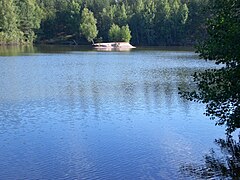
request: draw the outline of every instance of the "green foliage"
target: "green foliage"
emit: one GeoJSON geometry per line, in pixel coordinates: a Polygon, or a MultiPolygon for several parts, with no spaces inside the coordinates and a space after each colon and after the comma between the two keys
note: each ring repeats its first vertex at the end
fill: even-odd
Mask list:
{"type": "Polygon", "coordinates": [[[79,27],[81,17],[82,1],[80,0],[68,0],[70,1],[62,0],[50,0],[52,1],[46,0],[42,0],[41,7],[45,13],[44,14],[44,19],[43,19],[41,24],[41,28],[38,32],[38,37],[39,35],[38,41],[45,40],[49,40],[50,42],[54,42],[59,43],[71,41],[72,42],[79,39],[80,36],[79,27]]]}
{"type": "Polygon", "coordinates": [[[0,3],[0,44],[17,44],[20,40],[22,36],[22,34],[20,31],[17,27],[17,14],[15,13],[16,9],[15,5],[13,1],[14,0],[1,0],[0,3]]]}
{"type": "Polygon", "coordinates": [[[207,40],[198,46],[198,50],[201,54],[201,58],[213,60],[211,59],[218,61],[215,63],[220,64],[220,63],[225,64],[229,67],[234,67],[239,65],[240,59],[240,40],[239,42],[240,36],[240,19],[239,10],[240,2],[237,0],[221,0],[217,1],[215,0],[211,0],[210,3],[211,9],[209,8],[211,14],[211,18],[209,19],[208,26],[208,32],[209,36],[207,40]]]}
{"type": "Polygon", "coordinates": [[[100,17],[98,21],[98,24],[99,34],[101,34],[101,36],[105,41],[108,40],[108,32],[110,28],[113,23],[114,17],[114,12],[112,7],[111,6],[107,6],[109,7],[103,8],[103,9],[101,13],[100,12],[100,17]]]}
{"type": "Polygon", "coordinates": [[[24,37],[23,41],[27,43],[33,43],[34,38],[35,40],[35,35],[34,30],[40,28],[40,25],[42,17],[42,12],[35,0],[21,0],[15,1],[15,3],[17,8],[18,24],[18,29],[23,33],[24,37]]]}
{"type": "Polygon", "coordinates": [[[191,3],[188,3],[187,6],[189,11],[188,15],[188,19],[184,25],[185,27],[185,32],[187,35],[186,40],[192,42],[193,44],[197,44],[197,42],[207,36],[205,21],[209,16],[209,11],[207,10],[208,6],[208,0],[191,0],[191,3]]]}
{"type": "Polygon", "coordinates": [[[13,0],[1,0],[0,9],[0,20],[1,24],[0,25],[1,31],[5,32],[9,32],[15,30],[16,30],[17,18],[16,14],[15,13],[16,8],[13,2],[13,0]]]}
{"type": "MultiPolygon", "coordinates": [[[[190,44],[195,41],[195,35],[199,27],[203,27],[202,19],[204,19],[200,10],[202,6],[205,6],[204,2],[209,0],[193,0],[189,1],[183,0],[122,0],[118,1],[114,0],[8,0],[0,0],[0,29],[2,40],[5,39],[19,43],[32,43],[37,35],[37,41],[53,43],[67,43],[76,42],[81,43],[85,42],[84,36],[88,36],[87,40],[92,41],[94,38],[103,39],[104,42],[109,40],[108,32],[113,24],[119,25],[120,27],[128,25],[132,36],[131,42],[136,45],[179,45],[190,44]],[[81,18],[84,8],[87,8],[92,14],[97,23],[97,28],[93,27],[95,23],[93,19],[92,24],[88,34],[83,34],[87,32],[87,23],[85,23],[84,33],[78,25],[83,23],[81,18]],[[96,31],[98,36],[96,37],[96,31]]],[[[200,35],[204,38],[204,30],[200,35]]]]}
{"type": "Polygon", "coordinates": [[[162,1],[157,1],[156,8],[156,13],[158,22],[159,21],[164,21],[165,19],[165,21],[170,17],[171,9],[170,5],[168,0],[160,0],[162,1]]]}
{"type": "Polygon", "coordinates": [[[93,42],[94,38],[96,38],[98,33],[97,26],[96,27],[97,22],[95,18],[94,17],[93,13],[86,8],[84,8],[82,12],[81,20],[80,29],[82,33],[89,42],[93,42]]]}
{"type": "Polygon", "coordinates": [[[121,41],[126,42],[130,42],[131,36],[131,32],[128,25],[124,26],[122,26],[121,31],[121,41]]]}
{"type": "Polygon", "coordinates": [[[213,119],[217,118],[217,125],[226,125],[226,132],[229,134],[238,128],[240,128],[240,40],[240,23],[239,12],[240,2],[237,0],[210,0],[210,6],[211,18],[209,19],[207,28],[208,32],[208,38],[197,47],[201,57],[207,60],[215,60],[215,64],[222,64],[222,68],[218,69],[211,69],[201,73],[195,73],[194,80],[197,85],[198,90],[196,91],[183,93],[183,96],[190,100],[206,103],[206,115],[210,116],[213,119]]]}
{"type": "Polygon", "coordinates": [[[117,25],[113,24],[110,29],[109,32],[109,38],[111,41],[118,42],[129,42],[131,38],[131,32],[128,25],[124,26],[121,27],[121,28],[117,25]]]}
{"type": "Polygon", "coordinates": [[[35,0],[1,0],[0,3],[0,15],[1,13],[0,22],[1,25],[0,30],[0,38],[1,44],[13,44],[28,43],[32,43],[35,37],[34,30],[40,28],[40,24],[42,17],[41,9],[39,7],[35,0]]]}
{"type": "Polygon", "coordinates": [[[136,2],[133,7],[133,11],[135,11],[137,13],[141,13],[141,12],[144,8],[143,0],[136,0],[136,2]]]}
{"type": "Polygon", "coordinates": [[[180,8],[181,3],[180,0],[174,0],[172,4],[172,8],[171,9],[173,14],[177,14],[180,8]]]}
{"type": "Polygon", "coordinates": [[[121,31],[120,27],[117,25],[113,24],[110,29],[109,32],[109,37],[110,41],[116,41],[114,42],[120,41],[121,31]]]}
{"type": "Polygon", "coordinates": [[[114,14],[115,20],[114,22],[117,24],[120,24],[118,25],[122,26],[127,24],[127,14],[126,9],[124,4],[120,5],[122,6],[117,6],[114,14]]]}
{"type": "Polygon", "coordinates": [[[156,16],[156,9],[155,2],[153,1],[147,1],[149,2],[145,4],[145,8],[143,12],[143,20],[145,28],[144,31],[144,37],[146,38],[145,40],[147,44],[154,44],[154,41],[156,37],[156,32],[154,27],[155,25],[155,21],[154,23],[156,16]]]}
{"type": "Polygon", "coordinates": [[[185,24],[188,18],[188,14],[189,12],[188,8],[186,4],[182,4],[184,5],[181,5],[179,10],[180,12],[180,19],[182,24],[185,24]]]}

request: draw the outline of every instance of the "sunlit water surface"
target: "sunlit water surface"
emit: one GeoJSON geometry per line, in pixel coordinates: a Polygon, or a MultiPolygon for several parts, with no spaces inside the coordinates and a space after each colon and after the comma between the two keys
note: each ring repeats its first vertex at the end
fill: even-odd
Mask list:
{"type": "Polygon", "coordinates": [[[13,54],[19,56],[6,56],[6,51],[0,59],[0,179],[186,179],[178,169],[185,163],[200,162],[203,156],[213,145],[213,139],[222,136],[223,129],[215,127],[213,122],[203,115],[204,105],[186,101],[178,96],[178,87],[192,86],[191,74],[195,71],[199,71],[213,66],[213,63],[199,60],[196,54],[190,51],[162,50],[136,50],[128,52],[117,52],[79,51],[74,49],[74,51],[31,51],[27,53],[13,54]]]}

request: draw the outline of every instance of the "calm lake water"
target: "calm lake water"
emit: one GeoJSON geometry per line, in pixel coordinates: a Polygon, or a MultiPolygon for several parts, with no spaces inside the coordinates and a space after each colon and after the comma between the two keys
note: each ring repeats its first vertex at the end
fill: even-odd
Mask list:
{"type": "Polygon", "coordinates": [[[8,48],[0,49],[0,66],[0,179],[154,179],[186,179],[178,169],[186,163],[199,163],[203,157],[213,146],[213,140],[224,135],[223,129],[214,126],[214,122],[204,116],[204,105],[187,101],[178,96],[178,87],[193,86],[190,75],[196,71],[200,71],[215,65],[213,63],[200,60],[194,52],[180,49],[138,49],[127,52],[100,52],[81,48],[55,48],[50,46],[38,48],[8,48]]]}

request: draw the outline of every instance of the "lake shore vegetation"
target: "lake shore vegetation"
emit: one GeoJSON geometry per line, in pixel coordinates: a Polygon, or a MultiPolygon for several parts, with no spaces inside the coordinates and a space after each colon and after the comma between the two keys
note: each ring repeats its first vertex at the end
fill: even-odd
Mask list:
{"type": "Polygon", "coordinates": [[[214,69],[209,69],[204,72],[196,73],[193,75],[194,81],[197,86],[197,91],[187,91],[182,94],[187,99],[199,102],[206,103],[206,115],[211,117],[211,119],[216,119],[216,125],[226,125],[226,133],[229,135],[236,130],[240,128],[240,40],[240,12],[239,14],[240,1],[236,0],[209,0],[209,7],[210,17],[207,23],[208,36],[203,42],[199,44],[197,48],[201,58],[208,60],[212,60],[221,67],[214,69]]]}
{"type": "Polygon", "coordinates": [[[195,45],[197,37],[202,37],[206,34],[204,25],[204,21],[208,14],[202,11],[208,4],[208,0],[191,0],[193,1],[180,0],[87,0],[0,0],[0,44],[30,44],[34,43],[51,44],[87,44],[94,40],[97,42],[107,42],[111,41],[113,37],[109,31],[115,25],[123,28],[122,35],[119,39],[125,41],[131,41],[135,45],[155,46],[162,45],[195,45]]]}
{"type": "Polygon", "coordinates": [[[188,100],[194,101],[206,104],[206,115],[211,117],[216,123],[216,125],[225,126],[226,138],[215,139],[215,142],[221,153],[212,149],[210,153],[204,156],[204,164],[189,164],[182,167],[182,172],[192,177],[199,179],[240,179],[240,113],[240,34],[240,0],[209,0],[209,6],[207,10],[210,15],[206,24],[208,35],[197,47],[197,51],[200,55],[200,57],[206,60],[214,60],[215,64],[219,66],[218,68],[205,70],[204,72],[196,73],[192,76],[197,88],[194,92],[191,88],[186,91],[181,90],[180,94],[188,100]]]}

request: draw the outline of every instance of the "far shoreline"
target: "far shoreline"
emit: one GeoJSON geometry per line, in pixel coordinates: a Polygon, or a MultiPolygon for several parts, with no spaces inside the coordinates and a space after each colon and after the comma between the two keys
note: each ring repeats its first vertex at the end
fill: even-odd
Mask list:
{"type": "Polygon", "coordinates": [[[91,46],[93,45],[77,45],[47,44],[36,44],[32,45],[18,45],[10,46],[12,45],[4,46],[0,46],[0,56],[16,56],[21,55],[19,56],[25,55],[29,55],[38,53],[55,54],[59,54],[71,52],[128,52],[147,51],[176,51],[195,52],[195,50],[193,46],[137,46],[137,48],[131,49],[126,50],[126,49],[121,50],[117,49],[96,49],[91,46]]]}

